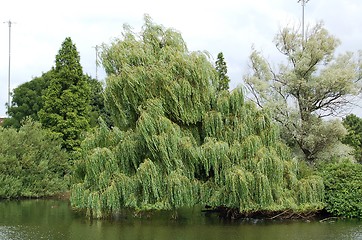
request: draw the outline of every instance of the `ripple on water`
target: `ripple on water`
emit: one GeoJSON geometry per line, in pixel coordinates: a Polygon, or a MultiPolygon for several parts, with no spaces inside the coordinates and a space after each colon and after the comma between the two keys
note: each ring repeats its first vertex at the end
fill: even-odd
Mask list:
{"type": "Polygon", "coordinates": [[[38,227],[22,226],[18,225],[20,226],[0,226],[0,240],[35,240],[42,239],[47,240],[47,239],[51,240],[52,238],[51,234],[48,234],[44,235],[44,232],[39,231],[38,227]]]}
{"type": "Polygon", "coordinates": [[[25,238],[24,233],[21,232],[17,227],[13,226],[0,226],[0,239],[3,240],[21,240],[25,238]]]}

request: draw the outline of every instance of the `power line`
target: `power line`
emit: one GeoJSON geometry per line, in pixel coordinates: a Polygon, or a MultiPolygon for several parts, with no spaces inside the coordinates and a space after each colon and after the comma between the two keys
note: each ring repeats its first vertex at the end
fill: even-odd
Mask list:
{"type": "MultiPolygon", "coordinates": [[[[15,23],[10,20],[2,23],[7,23],[9,28],[9,55],[8,72],[8,111],[9,111],[10,106],[11,102],[10,104],[10,94],[11,96],[10,87],[10,82],[11,70],[10,72],[11,66],[11,28],[12,24],[14,24],[15,23]]],[[[10,113],[8,112],[8,114],[10,113]]]]}
{"type": "Polygon", "coordinates": [[[304,23],[304,17],[305,13],[304,15],[304,9],[307,2],[308,4],[309,0],[298,0],[298,4],[300,1],[302,5],[302,32],[303,44],[305,39],[304,23]]]}

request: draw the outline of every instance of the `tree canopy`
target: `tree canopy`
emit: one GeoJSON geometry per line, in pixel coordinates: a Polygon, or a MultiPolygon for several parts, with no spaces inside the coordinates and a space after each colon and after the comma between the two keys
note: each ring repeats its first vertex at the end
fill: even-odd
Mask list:
{"type": "MultiPolygon", "coordinates": [[[[11,105],[8,112],[10,117],[5,120],[2,126],[5,127],[11,127],[20,128],[23,121],[29,117],[35,121],[39,121],[38,113],[43,108],[44,102],[44,96],[49,85],[54,76],[53,69],[39,76],[17,87],[13,91],[13,96],[11,105]]],[[[97,80],[90,77],[91,76],[85,75],[87,83],[90,87],[90,109],[89,118],[90,126],[93,127],[98,126],[98,120],[100,116],[106,121],[108,126],[112,125],[110,118],[109,113],[105,107],[104,100],[104,91],[102,83],[97,80]]]]}
{"type": "Polygon", "coordinates": [[[218,74],[218,79],[217,90],[220,91],[225,90],[229,90],[229,84],[230,80],[228,76],[227,75],[227,66],[222,52],[219,52],[217,56],[217,61],[215,62],[216,68],[216,70],[218,74]]]}
{"type": "Polygon", "coordinates": [[[87,80],[88,84],[90,87],[90,114],[89,118],[90,126],[91,128],[100,126],[99,125],[99,118],[101,118],[106,122],[108,126],[112,127],[112,122],[110,118],[110,114],[108,110],[105,106],[104,89],[102,83],[96,79],[92,78],[89,76],[87,76],[87,80]]]}
{"type": "Polygon", "coordinates": [[[253,50],[250,57],[251,67],[251,73],[245,76],[245,81],[255,102],[261,107],[269,109],[274,119],[280,123],[284,134],[291,145],[295,145],[301,150],[308,161],[313,161],[326,149],[340,142],[346,132],[339,121],[323,121],[322,117],[331,116],[339,112],[349,103],[349,96],[359,94],[361,87],[361,67],[354,54],[348,52],[334,57],[335,51],[340,41],[333,36],[319,23],[307,31],[305,40],[297,30],[289,28],[282,29],[276,36],[274,40],[277,48],[285,57],[286,61],[280,64],[277,70],[273,69],[272,64],[268,63],[257,50],[253,50]]]}
{"type": "Polygon", "coordinates": [[[75,45],[69,37],[64,40],[64,41],[56,57],[55,64],[55,68],[52,70],[54,75],[50,82],[48,87],[43,97],[44,104],[43,108],[39,111],[39,118],[44,127],[48,128],[52,131],[59,134],[63,141],[63,147],[69,150],[73,150],[80,145],[80,136],[81,132],[87,130],[89,126],[90,98],[90,88],[80,64],[80,58],[75,45]]]}
{"type": "Polygon", "coordinates": [[[244,101],[242,88],[216,93],[217,72],[207,56],[201,52],[189,52],[179,32],[153,23],[147,15],[142,30],[139,34],[134,33],[128,25],[124,27],[123,37],[103,47],[102,61],[107,73],[106,96],[106,103],[110,110],[115,125],[111,130],[103,122],[97,130],[86,138],[81,147],[81,157],[77,162],[76,181],[71,190],[71,203],[73,207],[87,210],[88,214],[93,217],[100,217],[117,212],[126,207],[138,210],[161,209],[172,209],[199,204],[236,208],[244,212],[263,210],[302,209],[307,207],[316,208],[320,207],[323,199],[324,187],[320,177],[300,174],[298,161],[291,159],[288,148],[280,142],[278,129],[267,114],[257,109],[253,103],[244,101]]]}
{"type": "Polygon", "coordinates": [[[66,190],[69,182],[63,177],[69,174],[68,156],[66,152],[61,149],[61,141],[48,130],[42,128],[39,122],[35,122],[25,119],[23,125],[18,129],[0,127],[0,198],[38,197],[49,196],[66,190]]]}
{"type": "Polygon", "coordinates": [[[343,140],[343,143],[347,144],[353,147],[354,149],[354,153],[356,160],[362,163],[362,119],[353,114],[348,114],[343,120],[343,124],[346,128],[348,132],[348,133],[343,140]]]}
{"type": "Polygon", "coordinates": [[[336,163],[328,164],[322,167],[320,171],[323,177],[325,185],[325,196],[326,210],[336,216],[341,216],[351,218],[358,218],[362,219],[362,205],[361,201],[362,195],[362,165],[349,162],[342,162],[336,163]]]}
{"type": "Polygon", "coordinates": [[[37,77],[28,82],[26,82],[17,87],[13,90],[11,106],[9,108],[8,112],[9,118],[6,119],[3,124],[3,127],[11,127],[20,128],[22,123],[27,117],[31,117],[35,121],[39,121],[38,113],[44,104],[43,98],[42,98],[44,90],[48,87],[50,80],[52,77],[52,71],[47,71],[49,72],[43,73],[41,77],[37,77]]]}

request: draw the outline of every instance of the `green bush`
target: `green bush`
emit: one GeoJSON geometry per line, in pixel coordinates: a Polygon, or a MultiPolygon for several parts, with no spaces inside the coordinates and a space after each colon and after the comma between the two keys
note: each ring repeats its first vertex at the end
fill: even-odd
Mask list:
{"type": "Polygon", "coordinates": [[[61,149],[60,141],[49,130],[43,129],[39,123],[27,120],[19,130],[9,128],[7,129],[0,127],[0,198],[36,197],[49,196],[67,189],[67,176],[69,171],[68,158],[67,153],[61,149]]]}
{"type": "Polygon", "coordinates": [[[362,165],[349,162],[343,162],[341,163],[334,163],[325,165],[321,168],[321,172],[324,180],[325,188],[325,192],[326,210],[334,215],[346,217],[351,218],[362,218],[362,165]]]}

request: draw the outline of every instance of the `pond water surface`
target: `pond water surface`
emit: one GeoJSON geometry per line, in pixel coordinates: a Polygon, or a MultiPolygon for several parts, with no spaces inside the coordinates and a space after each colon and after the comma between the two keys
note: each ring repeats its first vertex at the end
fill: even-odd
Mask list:
{"type": "Polygon", "coordinates": [[[79,240],[83,239],[87,240],[98,239],[111,240],[115,239],[148,240],[169,240],[178,239],[215,240],[219,239],[232,240],[236,239],[245,240],[277,239],[282,240],[308,240],[312,239],[321,240],[358,240],[362,240],[362,221],[352,220],[342,220],[321,222],[317,221],[308,222],[304,221],[260,221],[262,220],[228,222],[222,221],[214,216],[205,216],[199,209],[183,210],[179,212],[179,219],[170,221],[171,213],[167,212],[157,213],[149,218],[126,217],[115,220],[90,220],[71,209],[67,201],[47,200],[25,200],[21,201],[0,201],[0,240],[31,240],[35,239],[64,240],[70,239],[79,240]]]}

